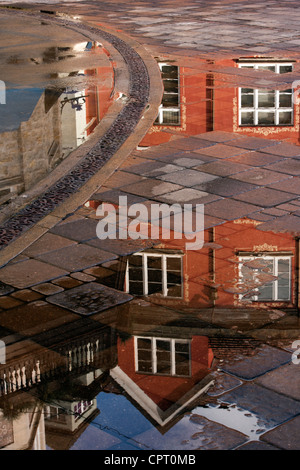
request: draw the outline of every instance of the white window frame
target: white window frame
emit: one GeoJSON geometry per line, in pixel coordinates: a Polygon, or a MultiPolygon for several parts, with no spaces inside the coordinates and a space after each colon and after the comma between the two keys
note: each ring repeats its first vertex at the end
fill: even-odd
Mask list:
{"type": "MultiPolygon", "coordinates": [[[[293,100],[290,107],[280,107],[280,92],[283,92],[285,90],[271,90],[275,92],[275,107],[259,107],[258,102],[259,92],[261,93],[264,89],[253,89],[253,107],[241,107],[242,99],[242,88],[248,88],[246,87],[240,87],[238,91],[239,93],[239,127],[271,127],[275,126],[284,127],[293,126],[294,120],[294,111],[293,100]],[[261,111],[274,113],[274,124],[262,124],[258,123],[258,115],[261,111]],[[254,118],[253,124],[242,124],[242,112],[253,112],[254,118]],[[291,112],[291,123],[285,124],[281,124],[279,121],[279,116],[281,112],[291,112]]],[[[239,68],[251,68],[258,70],[262,67],[266,67],[270,66],[275,67],[275,73],[280,74],[280,66],[289,66],[293,67],[293,62],[244,62],[238,64],[239,68]]],[[[293,95],[292,87],[290,87],[291,91],[291,95],[293,95]]],[[[269,89],[265,89],[266,92],[270,91],[269,89]]]]}
{"type": "MultiPolygon", "coordinates": [[[[183,298],[183,266],[182,261],[183,255],[179,254],[159,253],[142,252],[140,253],[136,253],[131,256],[141,256],[142,258],[143,287],[143,296],[154,295],[156,294],[149,294],[148,283],[148,268],[147,257],[154,257],[161,258],[162,262],[162,296],[168,298],[183,298]],[[167,277],[168,272],[167,267],[167,258],[177,258],[181,260],[181,273],[180,271],[181,279],[181,296],[168,296],[167,277]]],[[[127,260],[125,279],[126,293],[129,293],[129,263],[127,260]]]]}
{"type": "MultiPolygon", "coordinates": [[[[292,266],[292,256],[276,255],[256,256],[239,256],[239,281],[242,282],[243,278],[242,271],[242,267],[245,262],[254,260],[258,259],[267,260],[272,260],[274,263],[274,271],[273,275],[278,277],[278,260],[289,260],[289,295],[288,299],[282,299],[278,298],[278,279],[272,280],[272,299],[265,300],[261,300],[258,295],[254,295],[249,299],[252,301],[265,303],[264,302],[291,302],[291,284],[292,276],[291,278],[292,272],[291,268],[292,266]]],[[[239,298],[244,301],[243,294],[240,294],[239,298]]],[[[253,269],[253,272],[259,272],[259,269],[253,269]]],[[[260,286],[257,287],[258,291],[260,286]]],[[[254,289],[251,291],[255,291],[255,287],[254,289]]]]}
{"type": "Polygon", "coordinates": [[[191,376],[191,340],[187,339],[156,337],[134,336],[135,365],[135,372],[147,375],[163,375],[181,377],[187,377],[191,376]],[[152,372],[147,372],[139,371],[138,366],[138,339],[142,339],[151,340],[151,352],[152,368],[152,372]],[[157,341],[163,341],[170,342],[170,374],[162,373],[157,373],[157,354],[156,356],[157,349],[156,345],[157,341]],[[175,347],[176,343],[188,344],[189,348],[189,370],[188,375],[180,375],[176,374],[175,347]]]}
{"type": "MultiPolygon", "coordinates": [[[[158,117],[157,115],[158,122],[155,122],[156,125],[177,126],[181,125],[180,124],[181,117],[180,108],[180,85],[179,68],[180,67],[176,66],[178,70],[178,79],[177,77],[178,83],[178,106],[174,107],[166,107],[161,103],[158,110],[158,117]],[[174,123],[165,122],[164,119],[164,112],[168,112],[169,111],[174,112],[178,114],[178,122],[174,123]]],[[[159,67],[161,71],[163,66],[174,66],[173,64],[163,63],[158,63],[159,67]]],[[[169,93],[164,90],[164,93],[169,93]]],[[[174,94],[176,93],[171,93],[174,94]]]]}

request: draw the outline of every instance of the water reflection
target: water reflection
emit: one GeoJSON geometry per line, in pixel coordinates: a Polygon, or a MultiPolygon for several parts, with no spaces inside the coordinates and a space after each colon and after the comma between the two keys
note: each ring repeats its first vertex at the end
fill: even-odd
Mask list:
{"type": "Polygon", "coordinates": [[[292,98],[297,86],[298,59],[292,54],[291,58],[257,56],[224,58],[220,57],[211,60],[207,60],[194,58],[192,64],[190,59],[183,60],[159,59],[158,64],[161,70],[164,87],[164,93],[158,116],[153,126],[141,145],[154,145],[170,140],[170,133],[194,135],[214,130],[220,131],[236,132],[245,135],[255,135],[272,139],[284,139],[298,144],[299,134],[299,118],[298,103],[292,98]]]}
{"type": "Polygon", "coordinates": [[[229,392],[242,384],[245,378],[239,371],[250,378],[254,366],[254,376],[259,376],[260,358],[273,353],[272,366],[262,362],[262,371],[290,362],[291,353],[273,347],[276,343],[290,344],[299,329],[296,258],[298,241],[292,235],[258,231],[255,225],[236,220],[217,227],[206,232],[206,244],[200,252],[178,249],[169,253],[166,245],[137,252],[93,268],[96,281],[85,283],[91,291],[101,285],[104,291],[94,290],[98,304],[106,302],[106,308],[95,309],[95,303],[78,314],[70,302],[83,286],[70,286],[63,293],[32,300],[28,304],[3,310],[0,317],[1,337],[6,346],[6,363],[0,366],[1,447],[8,449],[150,449],[179,449],[214,448],[214,426],[230,426],[237,433],[234,440],[236,447],[249,440],[255,440],[272,427],[272,423],[250,409],[238,407],[226,398],[229,392]],[[107,295],[114,288],[132,293],[133,297],[113,308],[107,295]],[[257,357],[257,365],[239,368],[240,361],[250,361],[257,357]]]}
{"type": "MultiPolygon", "coordinates": [[[[78,54],[95,55],[101,57],[106,57],[106,51],[97,43],[85,43],[76,44],[72,47],[51,47],[43,51],[41,57],[37,57],[31,60],[44,71],[41,78],[40,73],[32,76],[32,83],[38,79],[42,80],[40,86],[32,86],[26,87],[19,83],[8,83],[9,76],[2,75],[6,85],[6,105],[1,107],[0,125],[1,163],[0,188],[0,203],[8,202],[17,195],[29,189],[55,168],[73,151],[86,141],[105,114],[110,104],[113,77],[109,66],[63,72],[59,72],[61,61],[67,61],[78,60],[78,54]],[[56,71],[45,74],[44,66],[54,67],[56,71]],[[9,160],[5,157],[9,151],[9,160]],[[71,50],[75,54],[67,54],[71,50]]],[[[19,62],[9,57],[9,64],[16,66],[19,62]]],[[[83,57],[83,66],[87,59],[83,57]]]]}
{"type": "MultiPolygon", "coordinates": [[[[299,63],[294,58],[250,57],[218,60],[159,59],[164,91],[157,118],[137,149],[124,164],[86,204],[9,263],[0,274],[0,338],[5,346],[5,363],[0,365],[0,449],[169,449],[181,450],[235,448],[259,439],[263,434],[299,414],[298,391],[292,388],[287,392],[276,376],[277,369],[283,366],[287,377],[291,378],[291,343],[299,336],[299,193],[297,179],[299,151],[285,145],[283,153],[270,147],[280,141],[299,143],[299,104],[293,102],[292,83],[299,63]],[[175,213],[169,220],[172,230],[166,235],[159,231],[155,241],[143,235],[151,233],[149,218],[139,219],[135,239],[98,239],[95,232],[99,220],[94,211],[103,203],[112,204],[120,216],[119,195],[126,195],[132,203],[144,204],[149,214],[154,203],[204,203],[203,247],[194,251],[186,248],[186,239],[174,231],[175,213]],[[261,403],[262,392],[271,405],[275,399],[289,402],[273,411],[261,403]],[[239,139],[243,135],[264,137],[264,143],[239,139]],[[271,228],[279,216],[286,217],[277,231],[271,228]],[[275,371],[272,386],[262,378],[275,371]],[[294,214],[294,231],[284,222],[294,214]],[[26,274],[16,281],[18,268],[26,274]],[[160,190],[166,182],[171,191],[160,190]],[[268,193],[259,192],[268,183],[268,193]]],[[[109,77],[109,70],[89,68],[59,73],[57,67],[52,73],[53,87],[35,90],[25,120],[13,118],[17,129],[7,129],[1,135],[5,141],[22,139],[25,172],[24,181],[16,174],[3,190],[19,192],[55,166],[88,138],[108,109],[112,87],[110,79],[99,84],[98,77],[109,77]],[[37,120],[48,132],[44,133],[35,127],[37,120]]],[[[44,51],[41,62],[52,65],[74,57],[68,48],[51,48],[44,51]]],[[[85,44],[85,51],[98,53],[98,44],[85,44]]],[[[137,221],[132,216],[127,219],[133,224],[137,221]]]]}

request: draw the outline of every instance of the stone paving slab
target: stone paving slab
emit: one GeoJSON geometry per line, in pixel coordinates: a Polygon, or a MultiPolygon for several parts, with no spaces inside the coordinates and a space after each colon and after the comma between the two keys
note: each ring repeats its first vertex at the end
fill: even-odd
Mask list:
{"type": "Polygon", "coordinates": [[[160,161],[153,161],[153,160],[148,162],[137,165],[132,166],[129,168],[127,168],[127,171],[131,173],[135,173],[144,176],[151,176],[155,177],[156,176],[163,175],[166,173],[177,171],[184,168],[173,164],[158,162],[160,161]]]}
{"type": "Polygon", "coordinates": [[[291,354],[285,351],[268,346],[262,346],[259,351],[256,352],[254,361],[252,357],[239,358],[240,360],[222,366],[222,370],[244,380],[250,380],[262,375],[278,367],[288,363],[291,361],[291,354]]]}
{"type": "Polygon", "coordinates": [[[277,142],[276,145],[269,147],[270,148],[265,147],[263,150],[264,153],[269,153],[273,155],[278,155],[284,157],[292,157],[299,156],[300,154],[300,150],[298,146],[284,142],[277,142]]]}
{"type": "Polygon", "coordinates": [[[255,380],[255,382],[267,388],[275,391],[284,395],[300,401],[300,369],[299,365],[290,363],[279,368],[267,373],[261,377],[255,380]]]}
{"type": "Polygon", "coordinates": [[[227,161],[229,164],[229,161],[236,163],[247,165],[254,167],[259,167],[263,166],[283,160],[285,157],[277,155],[269,154],[257,151],[253,151],[248,153],[233,157],[229,158],[227,161]]]}
{"type": "Polygon", "coordinates": [[[140,176],[129,172],[127,171],[117,171],[105,181],[105,185],[110,188],[114,188],[112,189],[119,188],[125,186],[129,184],[134,185],[138,183],[144,179],[140,176]]]}
{"type": "Polygon", "coordinates": [[[282,173],[273,171],[268,169],[261,168],[257,169],[248,169],[248,171],[236,174],[231,176],[231,178],[256,185],[265,185],[278,182],[279,181],[284,180],[288,178],[288,176],[282,173]]]}
{"type": "Polygon", "coordinates": [[[288,160],[283,160],[279,162],[275,163],[269,165],[268,168],[269,169],[276,172],[280,172],[284,173],[288,175],[292,175],[296,176],[300,175],[300,160],[292,159],[292,158],[288,160]]]}
{"type": "Polygon", "coordinates": [[[56,250],[65,247],[75,244],[76,242],[73,240],[50,233],[47,233],[44,235],[26,249],[25,249],[23,253],[31,257],[34,257],[40,254],[47,252],[56,250]]]}
{"type": "Polygon", "coordinates": [[[247,437],[243,434],[220,424],[209,420],[192,412],[190,415],[184,417],[173,427],[168,431],[168,435],[166,440],[153,428],[135,436],[135,439],[153,449],[160,450],[178,450],[182,451],[205,450],[230,450],[241,445],[247,441],[247,437]]]}
{"type": "Polygon", "coordinates": [[[222,161],[216,161],[211,163],[207,163],[195,168],[195,169],[212,174],[224,177],[227,176],[233,175],[250,169],[249,165],[227,161],[221,160],[222,161]]]}
{"type": "Polygon", "coordinates": [[[271,152],[271,150],[274,146],[278,145],[278,141],[274,140],[260,138],[258,137],[240,136],[235,139],[230,141],[230,143],[224,145],[229,145],[234,147],[238,147],[243,149],[254,150],[263,149],[268,148],[268,151],[271,152]]]}
{"type": "Polygon", "coordinates": [[[156,180],[146,179],[133,185],[122,186],[123,191],[142,196],[146,197],[150,199],[154,197],[174,191],[182,189],[182,186],[178,184],[174,184],[170,182],[163,182],[156,180]]]}
{"type": "Polygon", "coordinates": [[[194,188],[185,188],[177,191],[172,192],[162,196],[155,198],[161,202],[165,202],[169,204],[175,204],[177,203],[182,204],[186,203],[193,204],[203,204],[211,202],[220,198],[214,194],[209,194],[208,192],[199,190],[194,188]]]}
{"type": "Polygon", "coordinates": [[[231,157],[239,155],[247,152],[249,151],[242,148],[241,148],[224,144],[220,143],[210,147],[197,151],[197,153],[214,157],[222,159],[231,157]]]}
{"type": "Polygon", "coordinates": [[[64,290],[63,288],[58,286],[51,283],[42,283],[32,288],[33,290],[44,295],[53,295],[57,293],[61,292],[64,290]]]}
{"type": "Polygon", "coordinates": [[[243,217],[247,216],[252,213],[258,211],[260,208],[254,205],[239,201],[236,201],[232,199],[223,199],[207,204],[205,208],[205,212],[208,215],[226,220],[232,220],[243,217]]]}
{"type": "Polygon", "coordinates": [[[83,218],[72,222],[60,224],[50,230],[50,233],[63,237],[63,238],[81,242],[89,240],[97,236],[96,229],[98,221],[93,219],[83,218]]]}
{"type": "Polygon", "coordinates": [[[268,430],[296,416],[300,413],[300,402],[280,394],[272,390],[267,389],[251,382],[239,387],[230,392],[224,394],[221,398],[222,402],[236,405],[237,407],[254,414],[258,418],[258,423],[262,430],[268,430]]]}
{"type": "Polygon", "coordinates": [[[92,314],[101,312],[117,305],[127,302],[132,299],[131,295],[116,290],[94,282],[91,282],[58,294],[48,297],[47,301],[51,303],[75,312],[79,314],[87,316],[92,314]]]}
{"type": "MultiPolygon", "coordinates": [[[[202,163],[206,163],[205,162],[204,160],[200,160],[200,158],[195,158],[199,155],[187,154],[180,157],[175,157],[172,161],[174,162],[172,163],[181,167],[190,168],[196,167],[202,163]]],[[[202,172],[202,167],[201,170],[202,172]]]]}
{"type": "Polygon", "coordinates": [[[297,216],[290,215],[286,215],[286,216],[276,218],[271,221],[266,222],[262,224],[257,227],[258,230],[267,231],[272,231],[286,233],[292,233],[299,234],[300,232],[300,218],[297,216]]]}
{"type": "Polygon", "coordinates": [[[256,188],[256,186],[252,184],[248,183],[242,182],[228,178],[218,178],[218,179],[210,182],[197,185],[193,188],[200,190],[207,191],[208,193],[224,197],[231,197],[243,193],[247,193],[252,190],[256,188]]]}
{"type": "Polygon", "coordinates": [[[41,294],[30,289],[21,289],[23,290],[19,290],[11,294],[11,296],[21,300],[21,301],[28,302],[32,302],[36,300],[41,299],[43,296],[41,294]]]}
{"type": "Polygon", "coordinates": [[[94,266],[103,262],[118,258],[115,254],[84,244],[74,245],[44,254],[39,256],[38,259],[50,265],[53,265],[66,270],[67,272],[78,271],[94,266]]]}
{"type": "Polygon", "coordinates": [[[281,449],[286,450],[300,450],[299,430],[300,428],[300,416],[298,416],[293,419],[283,424],[275,429],[270,431],[262,436],[261,439],[268,443],[272,445],[277,446],[281,449]]]}
{"type": "Polygon", "coordinates": [[[0,281],[8,284],[19,289],[23,289],[44,282],[63,276],[69,272],[56,266],[52,266],[39,260],[30,259],[21,262],[3,267],[0,271],[0,281]]]}
{"type": "Polygon", "coordinates": [[[158,179],[176,184],[180,184],[189,187],[195,186],[199,184],[215,180],[217,179],[217,175],[211,175],[207,173],[203,173],[199,171],[191,169],[186,169],[166,174],[168,175],[159,176],[158,179]]]}
{"type": "Polygon", "coordinates": [[[208,133],[199,134],[193,137],[211,141],[218,143],[222,143],[237,139],[236,138],[236,134],[234,133],[227,132],[223,131],[212,131],[208,133]]]}
{"type": "Polygon", "coordinates": [[[171,148],[175,148],[176,150],[180,150],[193,151],[208,147],[210,147],[214,143],[204,139],[196,138],[193,136],[191,137],[186,137],[182,139],[174,140],[167,144],[166,145],[171,148]]]}
{"type": "Polygon", "coordinates": [[[91,201],[95,201],[101,203],[101,202],[105,202],[115,204],[119,206],[119,198],[122,197],[127,197],[127,204],[129,205],[143,203],[148,200],[146,198],[128,193],[125,192],[117,189],[113,190],[105,191],[104,192],[94,194],[90,200],[91,201]]]}
{"type": "Polygon", "coordinates": [[[158,161],[175,164],[180,166],[187,167],[191,167],[199,165],[203,163],[211,162],[219,160],[217,159],[219,158],[211,156],[202,154],[200,149],[199,154],[197,151],[189,152],[181,152],[175,153],[171,155],[155,154],[155,157],[151,154],[151,157],[147,149],[147,157],[152,158],[154,158],[158,161]],[[187,160],[192,160],[193,164],[196,161],[195,165],[191,164],[187,165],[183,162],[187,160]]]}
{"type": "Polygon", "coordinates": [[[289,202],[295,199],[295,194],[293,194],[269,188],[257,188],[259,189],[254,189],[245,193],[241,194],[235,196],[235,199],[253,204],[259,206],[263,208],[269,207],[273,207],[286,202],[289,202]]]}
{"type": "Polygon", "coordinates": [[[208,395],[211,396],[216,397],[221,395],[224,393],[236,388],[237,387],[243,384],[243,382],[239,379],[223,372],[219,372],[212,373],[212,377],[214,378],[215,376],[215,381],[214,385],[209,388],[207,392],[208,395]]]}
{"type": "Polygon", "coordinates": [[[96,239],[90,241],[86,243],[86,245],[98,248],[104,251],[107,251],[115,255],[120,256],[124,256],[153,247],[155,244],[155,240],[132,240],[108,239],[104,240],[96,239]]]}
{"type": "Polygon", "coordinates": [[[269,188],[283,191],[295,194],[298,196],[300,195],[300,177],[290,177],[292,178],[285,179],[279,182],[271,184],[267,186],[269,188]]]}

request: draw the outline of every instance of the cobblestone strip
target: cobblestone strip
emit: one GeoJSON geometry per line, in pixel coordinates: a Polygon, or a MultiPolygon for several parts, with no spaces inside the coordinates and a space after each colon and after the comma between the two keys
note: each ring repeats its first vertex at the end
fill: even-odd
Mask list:
{"type": "Polygon", "coordinates": [[[99,41],[106,40],[119,52],[126,63],[130,74],[130,84],[128,100],[125,106],[120,112],[111,126],[103,136],[86,155],[84,159],[45,192],[14,215],[0,226],[0,250],[16,239],[44,217],[52,212],[56,207],[78,191],[92,176],[96,174],[124,143],[134,130],[139,121],[148,102],[150,86],[148,71],[140,55],[123,40],[109,33],[88,25],[83,25],[67,20],[63,20],[62,25],[71,28],[76,26],[76,30],[81,29],[83,33],[90,33],[99,36],[99,41]]]}

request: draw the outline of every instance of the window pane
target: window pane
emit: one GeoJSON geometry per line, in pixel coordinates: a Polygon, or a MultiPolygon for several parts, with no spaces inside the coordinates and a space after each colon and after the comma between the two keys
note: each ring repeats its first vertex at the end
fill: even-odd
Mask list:
{"type": "Polygon", "coordinates": [[[170,297],[181,297],[182,295],[182,289],[181,285],[174,285],[172,286],[168,286],[167,291],[167,296],[170,297]]]}
{"type": "Polygon", "coordinates": [[[190,373],[190,354],[189,343],[185,343],[177,342],[175,344],[175,371],[176,375],[189,375],[190,373]]]}
{"type": "Polygon", "coordinates": [[[280,68],[280,73],[285,73],[292,72],[293,68],[293,66],[291,65],[281,65],[280,68]]]}
{"type": "Polygon", "coordinates": [[[148,373],[152,372],[152,344],[151,339],[143,338],[139,338],[137,339],[138,359],[138,371],[142,372],[146,372],[148,373]]]}
{"type": "Polygon", "coordinates": [[[252,88],[241,88],[241,93],[244,94],[252,94],[254,93],[254,89],[252,88]]]}
{"type": "Polygon", "coordinates": [[[177,107],[179,104],[179,99],[178,94],[172,93],[165,93],[163,94],[162,103],[164,107],[177,107]]]}
{"type": "Polygon", "coordinates": [[[165,80],[164,83],[164,88],[165,92],[169,92],[178,93],[178,80],[165,80]]]}
{"type": "Polygon", "coordinates": [[[154,257],[152,256],[147,256],[147,263],[148,269],[160,269],[162,268],[162,264],[161,257],[159,256],[154,257]]]}
{"type": "Polygon", "coordinates": [[[254,125],[254,113],[252,112],[242,112],[241,115],[241,124],[244,125],[254,125]]]}
{"type": "Polygon", "coordinates": [[[175,110],[163,110],[163,123],[166,124],[179,124],[179,119],[180,121],[179,115],[179,111],[175,110]]]}
{"type": "Polygon", "coordinates": [[[189,354],[189,343],[186,343],[176,342],[175,346],[175,350],[176,352],[185,354],[189,354]]]}
{"type": "Polygon", "coordinates": [[[261,125],[274,125],[275,123],[275,113],[273,112],[261,112],[261,110],[258,114],[258,124],[261,125]]]}
{"type": "Polygon", "coordinates": [[[279,107],[285,107],[285,108],[293,106],[292,105],[292,94],[281,92],[280,91],[279,98],[279,107]]]}
{"type": "Polygon", "coordinates": [[[140,281],[141,281],[142,275],[142,269],[140,268],[135,268],[129,267],[129,272],[130,280],[135,281],[135,280],[140,281]]]}
{"type": "Polygon", "coordinates": [[[283,124],[281,125],[288,124],[292,124],[292,112],[290,111],[286,111],[284,112],[280,112],[279,115],[279,124],[283,124]]]}
{"type": "Polygon", "coordinates": [[[157,372],[160,373],[171,374],[171,358],[170,345],[170,341],[158,340],[156,342],[156,352],[157,368],[157,372]]]}
{"type": "Polygon", "coordinates": [[[268,283],[270,284],[267,284],[258,288],[258,292],[257,293],[258,297],[258,301],[269,300],[273,300],[273,283],[268,283]]]}
{"type": "Polygon", "coordinates": [[[128,260],[129,264],[129,266],[142,266],[142,256],[132,255],[133,256],[129,256],[128,260]]]}
{"type": "Polygon", "coordinates": [[[275,65],[265,66],[267,65],[258,65],[258,69],[261,70],[268,70],[274,72],[275,72],[275,65]]]}
{"type": "Polygon", "coordinates": [[[173,257],[175,258],[169,257],[167,257],[167,270],[177,271],[181,271],[181,258],[177,257],[179,258],[173,257]]]}
{"type": "Polygon", "coordinates": [[[290,271],[290,260],[288,259],[278,259],[278,273],[289,273],[290,271]]]}
{"type": "Polygon", "coordinates": [[[260,92],[259,90],[258,97],[258,106],[261,107],[275,107],[275,93],[274,91],[264,92],[260,92]]]}
{"type": "Polygon", "coordinates": [[[148,293],[149,295],[157,293],[162,293],[162,284],[160,283],[149,283],[148,286],[148,293]]]}
{"type": "Polygon", "coordinates": [[[147,351],[151,350],[151,339],[145,338],[138,338],[137,341],[137,345],[139,350],[142,349],[149,350],[147,351]]]}
{"type": "Polygon", "coordinates": [[[148,282],[153,282],[160,283],[161,285],[162,279],[162,271],[160,270],[155,270],[149,269],[148,272],[148,282]]]}
{"type": "Polygon", "coordinates": [[[242,94],[241,97],[241,107],[245,107],[250,108],[254,106],[254,95],[252,94],[242,94]]]}
{"type": "Polygon", "coordinates": [[[282,286],[278,285],[278,300],[287,301],[290,299],[290,291],[289,286],[282,286]]]}
{"type": "Polygon", "coordinates": [[[162,77],[163,79],[170,78],[177,78],[178,76],[178,68],[177,66],[167,65],[163,65],[161,68],[162,77]]]}
{"type": "Polygon", "coordinates": [[[129,293],[135,295],[141,296],[144,294],[143,287],[143,282],[137,282],[139,281],[133,282],[135,281],[129,281],[129,293]]]}

